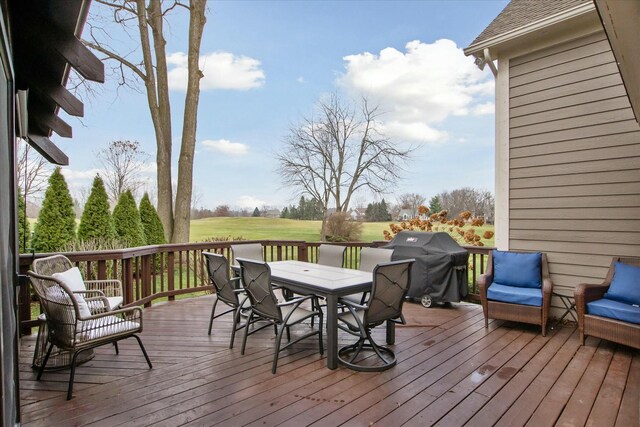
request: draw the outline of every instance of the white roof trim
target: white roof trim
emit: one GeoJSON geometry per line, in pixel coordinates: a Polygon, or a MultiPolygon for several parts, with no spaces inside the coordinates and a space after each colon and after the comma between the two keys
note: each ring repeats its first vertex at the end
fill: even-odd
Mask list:
{"type": "Polygon", "coordinates": [[[534,22],[529,24],[487,39],[464,49],[464,55],[481,55],[485,48],[490,48],[519,37],[535,32],[539,30],[556,24],[563,21],[594,11],[596,6],[591,2],[587,2],[534,22]]]}

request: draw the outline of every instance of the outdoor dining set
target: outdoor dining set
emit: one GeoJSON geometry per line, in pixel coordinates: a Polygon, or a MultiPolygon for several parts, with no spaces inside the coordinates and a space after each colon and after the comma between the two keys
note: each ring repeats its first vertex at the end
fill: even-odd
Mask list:
{"type": "MultiPolygon", "coordinates": [[[[277,372],[279,353],[297,342],[317,336],[320,356],[326,351],[326,367],[334,370],[340,365],[358,371],[379,371],[392,368],[397,362],[392,348],[375,342],[372,331],[376,326],[386,325],[386,345],[393,345],[395,340],[395,324],[406,324],[402,311],[414,275],[424,273],[415,269],[420,265],[414,258],[397,259],[389,248],[361,248],[357,269],[344,268],[346,247],[335,244],[320,244],[315,262],[295,261],[266,261],[263,246],[259,243],[238,243],[231,246],[231,261],[221,253],[201,252],[209,282],[215,290],[207,334],[216,333],[214,320],[225,315],[232,316],[229,348],[233,348],[237,332],[242,334],[242,355],[251,336],[271,326],[276,336],[271,373],[277,372]],[[338,331],[343,331],[355,337],[348,345],[338,348],[338,331]]],[[[566,313],[576,314],[582,345],[586,336],[593,336],[640,349],[640,258],[614,258],[604,283],[600,285],[580,284],[571,297],[554,291],[545,254],[538,252],[493,251],[489,254],[485,273],[477,279],[486,328],[490,318],[539,325],[543,336],[547,335],[552,296],[561,296],[570,300],[566,313]]],[[[62,254],[34,260],[29,277],[44,312],[34,362],[40,380],[49,360],[64,358],[63,363],[71,368],[67,399],[72,397],[75,368],[96,347],[111,343],[118,354],[118,341],[132,337],[136,339],[150,369],[152,365],[138,334],[142,332],[143,310],[139,307],[123,307],[122,286],[118,280],[84,281],[79,271],[62,254]]]]}

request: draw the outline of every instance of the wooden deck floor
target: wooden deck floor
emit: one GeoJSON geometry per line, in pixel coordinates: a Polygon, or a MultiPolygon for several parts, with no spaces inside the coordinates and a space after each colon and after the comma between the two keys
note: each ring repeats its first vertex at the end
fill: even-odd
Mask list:
{"type": "MultiPolygon", "coordinates": [[[[425,309],[415,304],[405,304],[405,314],[410,325],[397,328],[395,350],[399,361],[396,367],[383,373],[359,373],[340,367],[334,371],[328,370],[313,338],[297,345],[282,355],[276,376],[270,373],[274,335],[269,328],[249,338],[247,354],[240,356],[241,338],[233,350],[227,349],[231,319],[219,318],[210,337],[206,333],[212,297],[202,297],[154,306],[145,310],[143,340],[155,367],[149,371],[135,340],[122,341],[118,357],[110,345],[98,349],[95,358],[77,369],[73,400],[65,401],[69,370],[46,373],[38,383],[30,366],[35,340],[23,338],[20,365],[22,425],[163,425],[248,425],[329,426],[336,425],[427,426],[489,425],[574,426],[639,426],[640,352],[592,338],[581,348],[575,326],[560,327],[542,338],[538,328],[494,320],[486,331],[480,306],[456,303],[452,308],[425,309]]],[[[341,344],[352,340],[348,335],[340,336],[341,344]]],[[[384,331],[378,333],[382,343],[384,331]]]]}

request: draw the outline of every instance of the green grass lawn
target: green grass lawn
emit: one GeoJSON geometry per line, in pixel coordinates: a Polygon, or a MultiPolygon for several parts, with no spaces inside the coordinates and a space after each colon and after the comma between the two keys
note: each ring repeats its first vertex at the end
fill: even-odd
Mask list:
{"type": "MultiPolygon", "coordinates": [[[[321,227],[321,221],[308,221],[274,218],[230,217],[218,217],[191,221],[190,242],[198,242],[216,237],[233,238],[242,238],[246,240],[262,240],[266,239],[279,240],[300,240],[312,242],[318,241],[321,227]]],[[[376,240],[384,240],[383,230],[388,229],[389,222],[378,222],[374,223],[364,222],[361,241],[368,242],[376,240]]],[[[476,227],[476,233],[481,234],[486,230],[493,230],[493,226],[476,227]]],[[[488,247],[493,245],[493,238],[487,242],[488,247]]]]}

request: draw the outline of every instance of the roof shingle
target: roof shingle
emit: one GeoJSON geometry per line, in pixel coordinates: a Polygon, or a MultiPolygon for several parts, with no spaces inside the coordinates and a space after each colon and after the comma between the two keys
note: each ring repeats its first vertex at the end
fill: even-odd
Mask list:
{"type": "Polygon", "coordinates": [[[503,10],[475,40],[469,45],[472,46],[478,43],[499,35],[519,28],[561,12],[584,3],[590,2],[593,0],[512,0],[503,10]]]}

